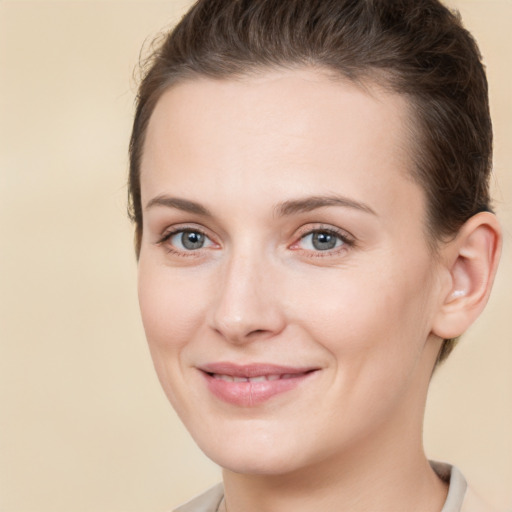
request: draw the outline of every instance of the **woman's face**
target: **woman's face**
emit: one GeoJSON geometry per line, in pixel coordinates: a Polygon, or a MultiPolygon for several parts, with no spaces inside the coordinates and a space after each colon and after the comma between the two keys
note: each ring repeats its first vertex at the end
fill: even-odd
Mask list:
{"type": "Polygon", "coordinates": [[[425,200],[421,189],[410,177],[411,163],[407,153],[408,115],[406,100],[374,88],[364,90],[309,70],[267,72],[239,80],[196,79],[173,87],[160,98],[149,124],[141,171],[143,234],[139,265],[139,296],[144,326],[158,376],[170,401],[200,447],[217,463],[236,472],[282,474],[337,456],[348,456],[364,446],[401,446],[420,437],[423,404],[439,341],[430,331],[439,298],[440,278],[425,237],[425,200]]]}

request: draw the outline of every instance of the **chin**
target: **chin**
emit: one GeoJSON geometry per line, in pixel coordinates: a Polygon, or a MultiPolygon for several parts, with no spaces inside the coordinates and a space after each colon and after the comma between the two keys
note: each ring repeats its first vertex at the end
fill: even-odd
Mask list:
{"type": "Polygon", "coordinates": [[[249,437],[243,436],[238,437],[226,435],[220,440],[215,440],[215,436],[195,440],[201,450],[215,463],[224,469],[236,473],[258,475],[280,475],[289,473],[298,469],[301,465],[304,454],[303,449],[284,442],[282,438],[278,439],[269,435],[265,435],[261,438],[254,436],[249,437]]]}
{"type": "Polygon", "coordinates": [[[285,456],[281,456],[267,452],[252,455],[247,453],[240,453],[240,456],[225,453],[219,454],[210,454],[205,452],[207,456],[217,464],[224,469],[234,473],[249,475],[274,476],[288,474],[299,469],[300,465],[295,457],[289,455],[285,456]]]}

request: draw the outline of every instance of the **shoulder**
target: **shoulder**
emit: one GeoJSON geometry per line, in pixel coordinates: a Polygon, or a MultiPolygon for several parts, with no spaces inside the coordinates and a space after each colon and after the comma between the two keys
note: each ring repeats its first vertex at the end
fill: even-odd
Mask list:
{"type": "Polygon", "coordinates": [[[221,483],[212,488],[176,509],[172,512],[216,512],[223,497],[223,487],[221,483]]]}

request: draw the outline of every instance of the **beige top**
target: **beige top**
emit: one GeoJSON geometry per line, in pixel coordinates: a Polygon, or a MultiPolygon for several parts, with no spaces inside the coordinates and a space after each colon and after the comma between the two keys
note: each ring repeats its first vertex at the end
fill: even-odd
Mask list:
{"type": "MultiPolygon", "coordinates": [[[[461,472],[455,467],[447,464],[436,462],[431,462],[432,467],[440,477],[449,484],[449,489],[447,497],[441,512],[494,512],[492,508],[484,502],[468,487],[465,479],[461,472]]],[[[189,502],[174,510],[173,512],[226,512],[223,497],[224,496],[222,483],[214,487],[189,502]]]]}

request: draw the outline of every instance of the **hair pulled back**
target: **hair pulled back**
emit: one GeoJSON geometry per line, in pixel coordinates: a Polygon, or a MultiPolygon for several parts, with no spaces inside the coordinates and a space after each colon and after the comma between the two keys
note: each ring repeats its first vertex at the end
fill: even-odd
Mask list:
{"type": "MultiPolygon", "coordinates": [[[[454,235],[465,221],[478,212],[490,210],[489,183],[492,154],[492,129],[489,111],[487,82],[479,50],[472,36],[462,25],[459,16],[434,0],[198,0],[149,58],[146,71],[139,87],[130,145],[129,214],[135,225],[135,242],[138,255],[142,233],[142,211],[140,187],[140,167],[148,123],[159,97],[173,84],[198,77],[231,78],[245,76],[263,69],[285,67],[314,66],[356,83],[372,82],[409,98],[413,114],[413,132],[411,154],[415,165],[410,174],[424,189],[427,201],[427,228],[430,241],[435,242],[454,235]]],[[[442,361],[453,348],[454,340],[446,340],[438,358],[442,361]]]]}

